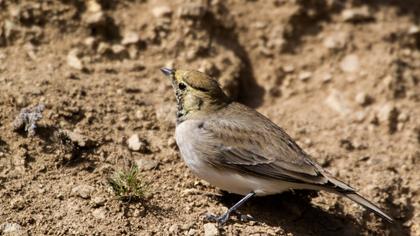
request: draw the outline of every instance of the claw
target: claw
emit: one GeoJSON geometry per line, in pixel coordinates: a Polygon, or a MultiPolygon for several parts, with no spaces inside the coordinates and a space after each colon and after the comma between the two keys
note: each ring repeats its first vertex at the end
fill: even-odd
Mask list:
{"type": "Polygon", "coordinates": [[[210,215],[212,214],[206,214],[205,218],[204,219],[211,222],[217,222],[219,227],[223,226],[228,220],[230,216],[231,213],[234,212],[250,198],[255,195],[255,192],[251,192],[248,194],[227,211],[227,212],[220,216],[210,215]]]}
{"type": "Polygon", "coordinates": [[[248,215],[240,214],[240,220],[243,222],[253,221],[254,219],[254,217],[250,215],[248,215]]]}
{"type": "Polygon", "coordinates": [[[225,214],[218,216],[211,214],[208,213],[204,218],[204,220],[211,222],[215,222],[219,225],[217,226],[223,226],[228,220],[230,215],[229,212],[226,212],[225,214]]]}

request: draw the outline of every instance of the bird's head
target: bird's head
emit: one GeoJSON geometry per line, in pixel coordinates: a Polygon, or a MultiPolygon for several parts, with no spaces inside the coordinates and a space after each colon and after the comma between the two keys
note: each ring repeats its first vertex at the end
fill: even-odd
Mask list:
{"type": "Polygon", "coordinates": [[[178,122],[195,116],[204,115],[209,112],[215,111],[225,106],[229,103],[229,99],[220,87],[216,80],[205,74],[197,71],[189,70],[178,70],[166,68],[162,68],[161,70],[171,81],[176,96],[178,109],[177,116],[178,122]]]}

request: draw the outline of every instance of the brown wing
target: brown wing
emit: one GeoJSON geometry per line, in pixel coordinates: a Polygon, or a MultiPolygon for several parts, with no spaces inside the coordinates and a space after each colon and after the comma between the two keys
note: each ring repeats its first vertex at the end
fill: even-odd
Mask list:
{"type": "Polygon", "coordinates": [[[240,104],[234,103],[232,109],[227,109],[221,114],[206,120],[201,127],[203,136],[201,141],[205,143],[203,146],[208,151],[200,150],[207,153],[209,163],[215,166],[223,166],[226,168],[233,168],[239,171],[250,174],[268,178],[272,178],[292,182],[303,183],[317,185],[331,185],[331,187],[338,187],[342,190],[348,190],[353,191],[350,187],[332,178],[327,177],[324,170],[309,157],[291,138],[285,131],[257,112],[240,104]]]}

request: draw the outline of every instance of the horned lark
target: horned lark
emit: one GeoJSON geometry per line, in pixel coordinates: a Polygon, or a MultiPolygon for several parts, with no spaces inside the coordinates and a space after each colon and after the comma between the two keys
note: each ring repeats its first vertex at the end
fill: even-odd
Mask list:
{"type": "Polygon", "coordinates": [[[319,165],[303,150],[296,143],[285,131],[260,113],[246,106],[230,100],[221,89],[217,81],[206,75],[196,71],[162,68],[161,71],[170,78],[174,89],[177,101],[177,122],[175,134],[177,144],[183,159],[194,174],[220,189],[245,196],[224,214],[214,218],[219,224],[223,224],[229,219],[229,215],[254,195],[261,196],[274,194],[293,189],[300,189],[323,190],[344,196],[372,211],[392,223],[393,219],[372,203],[358,194],[353,188],[332,176],[319,165]]]}

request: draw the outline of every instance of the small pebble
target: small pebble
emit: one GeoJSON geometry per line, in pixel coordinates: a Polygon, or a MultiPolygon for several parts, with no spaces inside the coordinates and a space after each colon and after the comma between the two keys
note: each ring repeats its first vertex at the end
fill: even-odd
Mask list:
{"type": "Polygon", "coordinates": [[[136,165],[137,165],[139,170],[150,170],[154,169],[158,166],[158,162],[156,162],[156,161],[143,158],[141,159],[135,160],[136,165]]]}
{"type": "Polygon", "coordinates": [[[298,77],[299,79],[303,81],[307,81],[312,75],[312,73],[308,71],[304,71],[300,73],[298,77]]]}
{"type": "Polygon", "coordinates": [[[215,236],[219,235],[219,231],[215,224],[211,223],[207,223],[205,224],[204,225],[204,235],[207,236],[215,236]]]}
{"type": "Polygon", "coordinates": [[[162,5],[160,6],[154,7],[152,10],[152,14],[157,18],[166,17],[170,16],[172,13],[172,11],[170,7],[166,5],[162,5]]]}
{"type": "Polygon", "coordinates": [[[67,63],[70,67],[78,70],[82,70],[84,67],[83,62],[79,59],[78,54],[79,54],[79,50],[78,49],[74,49],[70,51],[67,56],[67,63]]]}
{"type": "Polygon", "coordinates": [[[293,65],[286,65],[284,66],[283,67],[283,71],[287,73],[292,73],[295,69],[293,65]]]}
{"type": "Polygon", "coordinates": [[[71,193],[74,196],[78,196],[84,199],[86,199],[90,198],[92,193],[94,192],[95,188],[91,186],[83,184],[72,188],[71,193]]]}
{"type": "Polygon", "coordinates": [[[139,42],[140,38],[138,33],[131,31],[129,31],[124,33],[123,38],[121,42],[122,45],[135,44],[139,42]]]}
{"type": "Polygon", "coordinates": [[[365,93],[366,92],[358,92],[360,93],[356,94],[355,99],[356,103],[360,105],[361,106],[365,106],[369,104],[371,100],[370,96],[365,93]]]}
{"type": "Polygon", "coordinates": [[[106,210],[102,208],[99,208],[94,210],[93,209],[92,214],[93,216],[98,219],[105,219],[106,217],[106,210]]]}
{"type": "Polygon", "coordinates": [[[128,148],[133,151],[138,151],[142,152],[146,150],[146,146],[145,142],[141,141],[138,135],[139,134],[134,134],[127,140],[128,148]]]}
{"type": "Polygon", "coordinates": [[[343,72],[352,73],[359,71],[360,65],[358,56],[354,54],[350,54],[350,55],[345,56],[341,62],[340,63],[340,68],[343,72]]]}

